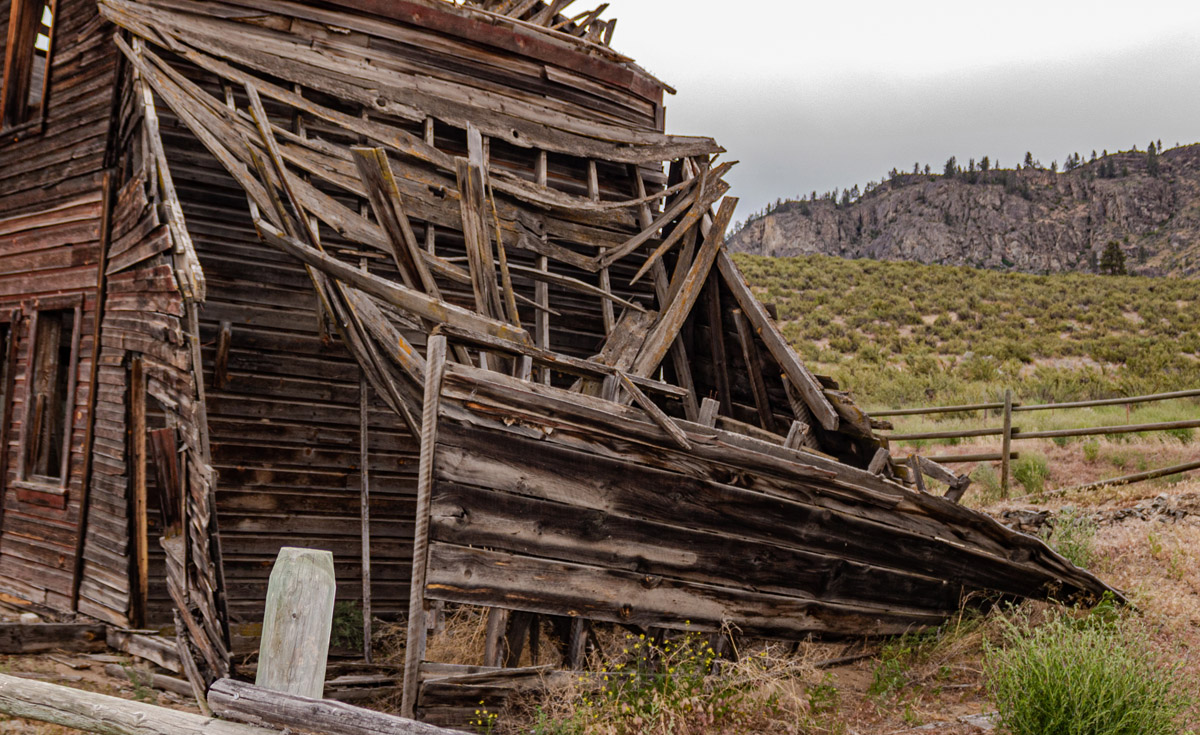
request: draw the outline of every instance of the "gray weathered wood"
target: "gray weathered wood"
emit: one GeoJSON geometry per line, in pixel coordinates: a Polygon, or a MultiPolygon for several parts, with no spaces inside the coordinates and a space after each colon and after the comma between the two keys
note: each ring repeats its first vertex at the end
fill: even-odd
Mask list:
{"type": "Polygon", "coordinates": [[[332,553],[325,551],[288,547],[281,548],[271,574],[267,594],[259,656],[256,685],[274,690],[319,699],[323,691],[336,588],[332,553]]]}
{"type": "Polygon", "coordinates": [[[910,473],[910,477],[916,488],[919,492],[923,493],[927,492],[925,485],[924,477],[918,455],[913,455],[908,458],[907,463],[910,473]]]}
{"type": "Polygon", "coordinates": [[[427,349],[427,370],[424,388],[419,460],[412,570],[407,628],[407,641],[401,711],[402,716],[413,717],[418,693],[420,664],[425,654],[425,638],[427,633],[425,589],[428,555],[430,511],[434,480],[438,421],[443,379],[446,365],[447,342],[445,336],[435,335],[429,338],[427,349]]]}
{"type": "Polygon", "coordinates": [[[824,428],[830,431],[837,431],[840,421],[839,415],[824,394],[823,388],[813,375],[799,360],[761,304],[753,294],[737,267],[727,253],[722,251],[717,258],[717,266],[723,277],[725,285],[731,290],[742,310],[776,361],[781,366],[796,389],[800,391],[806,403],[824,428]]]}
{"type": "Polygon", "coordinates": [[[200,715],[43,682],[0,674],[0,712],[13,717],[51,723],[78,730],[106,735],[278,735],[278,730],[214,719],[200,715]]]}
{"type": "Polygon", "coordinates": [[[1010,460],[1011,444],[1013,433],[1012,418],[1013,398],[1011,389],[1006,389],[1004,399],[1003,418],[1004,422],[1002,436],[1001,463],[1001,497],[1008,497],[1009,491],[1010,460]]]}
{"type": "Polygon", "coordinates": [[[877,450],[868,466],[868,472],[875,475],[881,474],[889,464],[891,459],[889,450],[881,447],[877,450]]]}
{"type": "Polygon", "coordinates": [[[788,435],[785,440],[784,445],[790,449],[799,449],[805,445],[807,438],[811,431],[809,425],[802,421],[796,420],[792,422],[788,435]]]}
{"type": "Polygon", "coordinates": [[[449,735],[455,731],[327,699],[315,699],[277,692],[230,679],[220,679],[210,687],[208,696],[209,704],[216,713],[225,718],[267,727],[315,732],[327,735],[449,735]]]}

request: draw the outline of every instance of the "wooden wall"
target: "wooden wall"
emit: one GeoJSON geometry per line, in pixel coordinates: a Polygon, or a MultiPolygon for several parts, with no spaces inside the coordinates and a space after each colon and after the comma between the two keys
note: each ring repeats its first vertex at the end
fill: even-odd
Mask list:
{"type": "MultiPolygon", "coordinates": [[[[50,93],[44,127],[24,134],[20,139],[0,134],[0,311],[23,305],[26,318],[14,329],[19,345],[11,430],[9,434],[7,476],[3,480],[3,520],[0,526],[0,590],[62,611],[70,608],[77,533],[92,350],[92,325],[100,236],[103,165],[116,57],[93,2],[86,0],[60,0],[51,70],[50,93]],[[57,501],[15,489],[20,421],[24,414],[29,343],[29,313],[41,301],[62,296],[83,299],[82,338],[76,372],[69,480],[64,507],[52,507],[57,501]]],[[[7,34],[9,2],[0,2],[0,45],[7,34]]]]}
{"type": "MultiPolygon", "coordinates": [[[[204,270],[209,293],[200,308],[200,334],[213,462],[217,475],[217,507],[234,641],[254,634],[253,625],[260,622],[270,568],[281,545],[300,545],[334,552],[339,601],[361,599],[360,446],[360,370],[334,335],[320,335],[316,297],[303,266],[262,244],[255,233],[240,188],[163,107],[163,137],[191,235],[204,270]],[[229,325],[227,358],[222,361],[222,380],[216,377],[222,324],[229,325]]],[[[387,615],[406,610],[410,573],[417,447],[397,415],[370,396],[369,422],[373,613],[387,615]]]]}
{"type": "Polygon", "coordinates": [[[1081,575],[1064,574],[1057,558],[1037,543],[939,497],[920,494],[825,458],[691,424],[683,424],[694,446],[683,451],[646,419],[579,394],[525,384],[498,374],[451,364],[447,372],[437,439],[426,597],[551,615],[563,613],[629,625],[716,630],[728,622],[747,636],[797,638],[811,632],[841,635],[892,634],[939,622],[954,613],[968,594],[979,602],[1006,594],[1025,596],[1062,585],[1066,595],[1081,575]]]}

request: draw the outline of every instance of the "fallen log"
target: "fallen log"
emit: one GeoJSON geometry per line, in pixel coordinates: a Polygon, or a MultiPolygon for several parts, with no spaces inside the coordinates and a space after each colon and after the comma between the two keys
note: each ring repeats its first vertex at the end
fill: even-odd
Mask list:
{"type": "Polygon", "coordinates": [[[459,732],[330,700],[319,700],[270,690],[229,679],[220,679],[211,686],[208,693],[208,702],[214,712],[224,717],[248,723],[333,735],[455,735],[459,732]]]}
{"type": "Polygon", "coordinates": [[[278,731],[246,724],[224,721],[190,713],[53,684],[0,674],[0,713],[20,718],[41,721],[102,735],[279,735],[278,731]]]}

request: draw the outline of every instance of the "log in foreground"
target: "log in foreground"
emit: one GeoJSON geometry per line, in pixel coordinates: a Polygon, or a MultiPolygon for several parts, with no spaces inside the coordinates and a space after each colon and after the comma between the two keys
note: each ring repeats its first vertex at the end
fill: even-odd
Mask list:
{"type": "Polygon", "coordinates": [[[224,721],[186,712],[52,684],[0,674],[0,713],[20,718],[51,723],[83,731],[108,735],[278,735],[279,731],[246,724],[224,721]]]}
{"type": "Polygon", "coordinates": [[[334,735],[453,735],[459,732],[331,700],[321,700],[277,692],[230,679],[221,679],[214,683],[208,692],[208,702],[213,711],[221,716],[248,723],[334,735]]]}

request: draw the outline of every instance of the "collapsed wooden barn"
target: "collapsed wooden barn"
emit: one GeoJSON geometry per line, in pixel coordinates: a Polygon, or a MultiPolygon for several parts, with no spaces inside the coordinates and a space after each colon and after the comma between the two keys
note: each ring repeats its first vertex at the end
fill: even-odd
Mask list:
{"type": "Polygon", "coordinates": [[[370,616],[409,616],[408,708],[416,707],[427,611],[440,602],[488,605],[513,649],[536,614],[570,618],[567,661],[579,664],[588,619],[641,627],[714,629],[730,623],[751,637],[896,633],[942,622],[970,597],[1099,594],[1108,587],[1043,546],[955,503],[966,486],[950,475],[951,498],[925,493],[920,470],[892,461],[872,422],[837,385],[802,365],[721,246],[735,206],[714,140],[666,135],[663,95],[673,90],[609,47],[615,23],[596,10],[568,17],[565,0],[394,0],[219,0],[0,0],[5,32],[4,130],[0,135],[0,320],[4,348],[0,590],[50,610],[134,628],[178,626],[207,679],[228,675],[234,653],[253,651],[271,563],[281,546],[306,545],[334,552],[341,599],[358,600],[370,616]]]}

